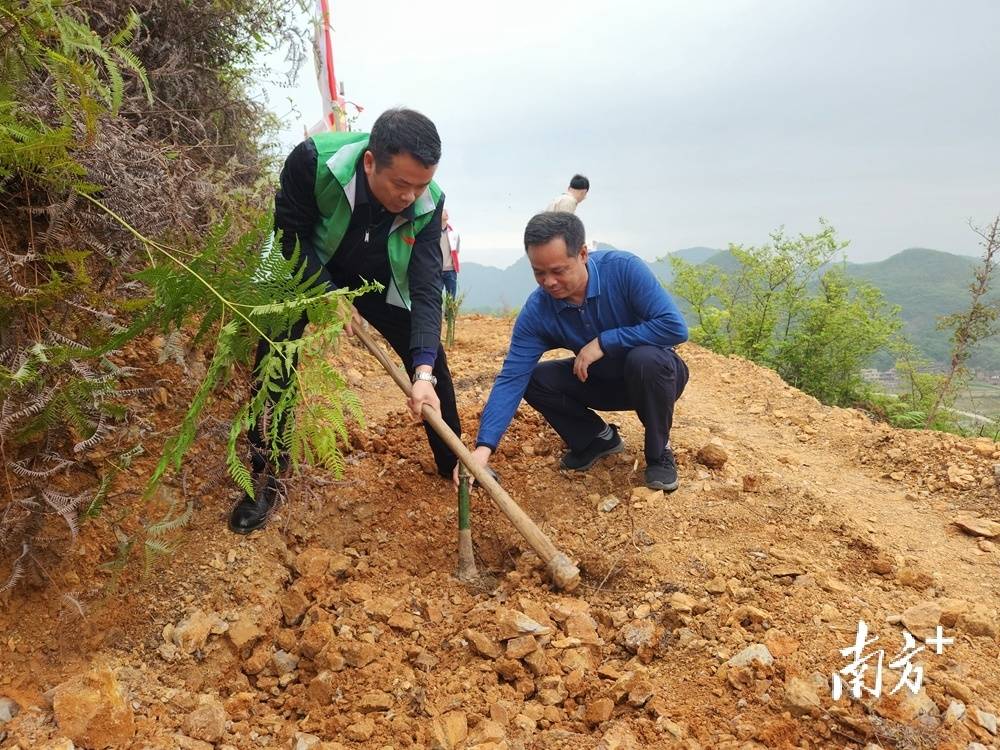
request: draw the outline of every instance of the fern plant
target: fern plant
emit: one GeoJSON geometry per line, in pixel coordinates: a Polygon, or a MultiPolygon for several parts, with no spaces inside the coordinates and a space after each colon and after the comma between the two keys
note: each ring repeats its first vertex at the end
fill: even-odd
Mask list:
{"type": "MultiPolygon", "coordinates": [[[[79,523],[98,518],[118,495],[114,484],[144,449],[121,439],[127,411],[147,389],[130,388],[135,372],[123,366],[122,352],[137,336],[162,329],[174,354],[182,341],[216,341],[212,361],[174,438],[169,442],[149,484],[151,489],[179,462],[196,437],[199,415],[263,336],[274,344],[258,375],[273,400],[255,399],[238,414],[226,461],[235,479],[246,487],[248,476],[237,455],[241,431],[250,423],[267,424],[277,450],[288,450],[296,461],[312,461],[339,472],[348,419],[361,417],[357,402],[322,355],[339,337],[346,303],[362,290],[326,293],[292,270],[298,266],[276,254],[260,254],[272,231],[265,217],[233,241],[234,226],[223,222],[202,238],[218,207],[259,198],[262,150],[256,143],[265,119],[242,99],[249,61],[265,42],[258,10],[277,22],[277,5],[186,3],[163,9],[169,19],[151,19],[184,30],[171,37],[166,28],[134,41],[142,22],[134,10],[118,21],[106,19],[104,6],[88,19],[88,4],[59,0],[20,0],[0,6],[0,198],[18,219],[0,223],[0,453],[7,492],[0,500],[0,592],[18,582],[45,548],[58,554],[58,541],[76,536],[79,523]],[[162,48],[192,57],[190,67],[156,79],[158,104],[153,111],[150,80],[135,50],[146,55],[152,71],[163,70],[162,48]],[[110,206],[142,208],[129,216],[154,235],[170,231],[176,247],[152,241],[93,199],[99,193],[110,206]],[[301,342],[282,342],[280,333],[303,314],[315,325],[301,342]],[[139,151],[163,169],[135,169],[122,157],[139,151]],[[174,22],[188,13],[202,24],[191,28],[174,22]],[[288,374],[292,384],[279,395],[275,386],[288,374]],[[63,524],[67,534],[49,534],[53,524],[63,524]],[[147,191],[142,198],[128,191],[135,185],[147,191]]],[[[113,522],[119,545],[113,568],[138,555],[150,563],[176,546],[176,536],[191,515],[186,502],[162,508],[154,504],[121,508],[113,522]],[[141,506],[152,515],[140,528],[123,521],[141,506]]]]}
{"type": "Polygon", "coordinates": [[[86,143],[94,141],[101,116],[117,114],[123,102],[126,72],[133,73],[140,82],[149,102],[152,96],[146,72],[140,60],[128,47],[140,25],[140,16],[132,9],[122,27],[106,39],[102,39],[85,21],[74,14],[72,5],[52,0],[29,0],[23,3],[0,5],[0,34],[5,42],[0,47],[0,184],[16,175],[25,176],[54,189],[83,188],[83,170],[72,154],[78,144],[73,125],[82,121],[86,143]],[[48,122],[26,105],[25,87],[51,86],[58,122],[48,122]]]}
{"type": "MultiPolygon", "coordinates": [[[[176,249],[142,236],[130,227],[157,261],[136,276],[152,291],[152,300],[146,311],[146,319],[155,319],[167,335],[192,328],[194,341],[216,332],[213,357],[175,436],[169,440],[147,486],[147,496],[171,468],[178,469],[185,453],[195,440],[198,422],[217,385],[230,378],[236,368],[250,361],[261,338],[270,346],[254,374],[259,386],[234,419],[227,446],[226,464],[233,481],[252,495],[252,480],[240,457],[238,447],[241,434],[255,425],[263,425],[274,465],[286,454],[295,465],[305,463],[324,467],[339,476],[344,469],[343,450],[348,440],[348,421],[362,421],[360,404],[342,376],[324,359],[327,352],[337,344],[356,296],[382,288],[375,282],[356,289],[330,289],[305,274],[296,250],[290,259],[275,250],[281,236],[275,237],[272,217],[267,215],[229,244],[230,225],[225,222],[214,228],[197,254],[186,258],[176,249]],[[285,340],[284,335],[304,315],[313,328],[296,340],[285,340]]],[[[121,334],[121,338],[138,333],[132,329],[121,334]]]]}

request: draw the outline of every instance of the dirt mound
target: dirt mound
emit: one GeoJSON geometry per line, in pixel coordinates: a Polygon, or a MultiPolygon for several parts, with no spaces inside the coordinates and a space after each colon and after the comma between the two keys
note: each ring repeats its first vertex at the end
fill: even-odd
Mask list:
{"type": "MultiPolygon", "coordinates": [[[[96,534],[84,531],[75,582],[56,570],[47,588],[18,591],[0,617],[4,638],[0,676],[0,747],[99,747],[166,748],[700,748],[863,747],[936,748],[997,747],[999,554],[989,537],[1000,514],[993,469],[1000,456],[992,444],[875,425],[863,413],[824,407],[762,368],[686,345],[692,380],[678,408],[672,442],[680,466],[681,488],[671,495],[634,488],[642,478],[641,428],[633,414],[615,414],[629,448],[580,476],[559,472],[560,439],[525,406],[494,460],[504,485],[558,546],[579,562],[584,583],[572,597],[549,590],[538,560],[484,495],[474,497],[472,523],[482,581],[470,586],[455,580],[457,511],[454,489],[435,475],[423,432],[409,421],[394,385],[358,347],[347,343],[336,357],[364,402],[369,425],[358,431],[343,480],[310,473],[290,480],[294,499],[262,534],[243,540],[224,531],[223,519],[236,493],[221,483],[224,431],[210,426],[178,492],[199,502],[187,545],[151,577],[122,579],[128,596],[101,600],[96,534]],[[852,699],[848,672],[836,701],[834,677],[851,664],[860,619],[868,626],[866,687],[873,688],[877,651],[884,650],[882,695],[852,699]],[[923,668],[920,692],[896,685],[904,675],[900,653],[922,647],[911,662],[923,668]],[[84,616],[52,594],[71,586],[84,616]],[[907,650],[903,627],[917,638],[907,650]]],[[[471,432],[506,347],[511,321],[472,316],[461,320],[452,361],[463,419],[471,432]]]]}

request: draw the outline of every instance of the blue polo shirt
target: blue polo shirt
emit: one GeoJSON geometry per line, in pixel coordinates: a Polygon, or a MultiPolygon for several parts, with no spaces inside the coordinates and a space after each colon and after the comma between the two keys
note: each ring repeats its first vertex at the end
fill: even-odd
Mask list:
{"type": "Polygon", "coordinates": [[[590,252],[587,262],[588,280],[585,300],[579,307],[567,301],[554,299],[540,287],[529,296],[515,323],[508,352],[500,372],[495,381],[482,415],[476,444],[495,448],[509,425],[528,385],[533,369],[546,351],[563,348],[578,352],[594,338],[598,338],[605,357],[622,357],[631,349],[644,345],[667,347],[687,341],[687,326],[678,308],[643,260],[628,252],[609,250],[590,252]]]}

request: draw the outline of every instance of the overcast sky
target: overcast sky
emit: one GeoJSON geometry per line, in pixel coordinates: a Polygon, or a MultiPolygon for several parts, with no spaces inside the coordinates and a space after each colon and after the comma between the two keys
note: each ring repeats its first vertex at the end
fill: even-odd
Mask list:
{"type": "MultiPolygon", "coordinates": [[[[401,104],[418,109],[434,119],[443,140],[443,157],[437,175],[453,220],[463,237],[463,259],[506,267],[522,254],[521,237],[526,220],[558,194],[577,170],[591,178],[591,194],[578,210],[590,237],[654,258],[683,247],[765,242],[769,231],[783,224],[791,232],[811,232],[822,215],[851,243],[847,256],[856,261],[879,260],[913,245],[975,255],[979,249],[966,221],[985,223],[1000,211],[1000,1],[840,0],[589,1],[506,0],[490,4],[456,0],[331,0],[336,71],[349,99],[365,107],[357,126],[367,130],[382,109],[401,104]]],[[[293,89],[269,89],[271,107],[285,117],[284,143],[290,148],[321,113],[311,60],[293,89]]]]}

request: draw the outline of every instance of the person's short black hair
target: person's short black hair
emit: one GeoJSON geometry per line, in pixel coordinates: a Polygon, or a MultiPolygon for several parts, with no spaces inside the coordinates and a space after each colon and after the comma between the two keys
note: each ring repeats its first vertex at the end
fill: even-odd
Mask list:
{"type": "Polygon", "coordinates": [[[590,184],[588,178],[579,174],[575,174],[570,181],[568,188],[580,190],[589,190],[590,184]]]}
{"type": "Polygon", "coordinates": [[[585,229],[581,220],[575,214],[568,212],[552,211],[537,214],[528,222],[524,234],[524,241],[526,253],[531,247],[548,243],[559,236],[565,241],[568,257],[577,257],[585,241],[585,229]]]}
{"type": "Polygon", "coordinates": [[[408,153],[425,167],[435,166],[441,159],[441,144],[439,135],[433,122],[424,115],[416,111],[404,108],[393,108],[382,113],[372,127],[368,148],[373,154],[377,168],[382,168],[391,164],[392,158],[399,153],[408,153]]]}

